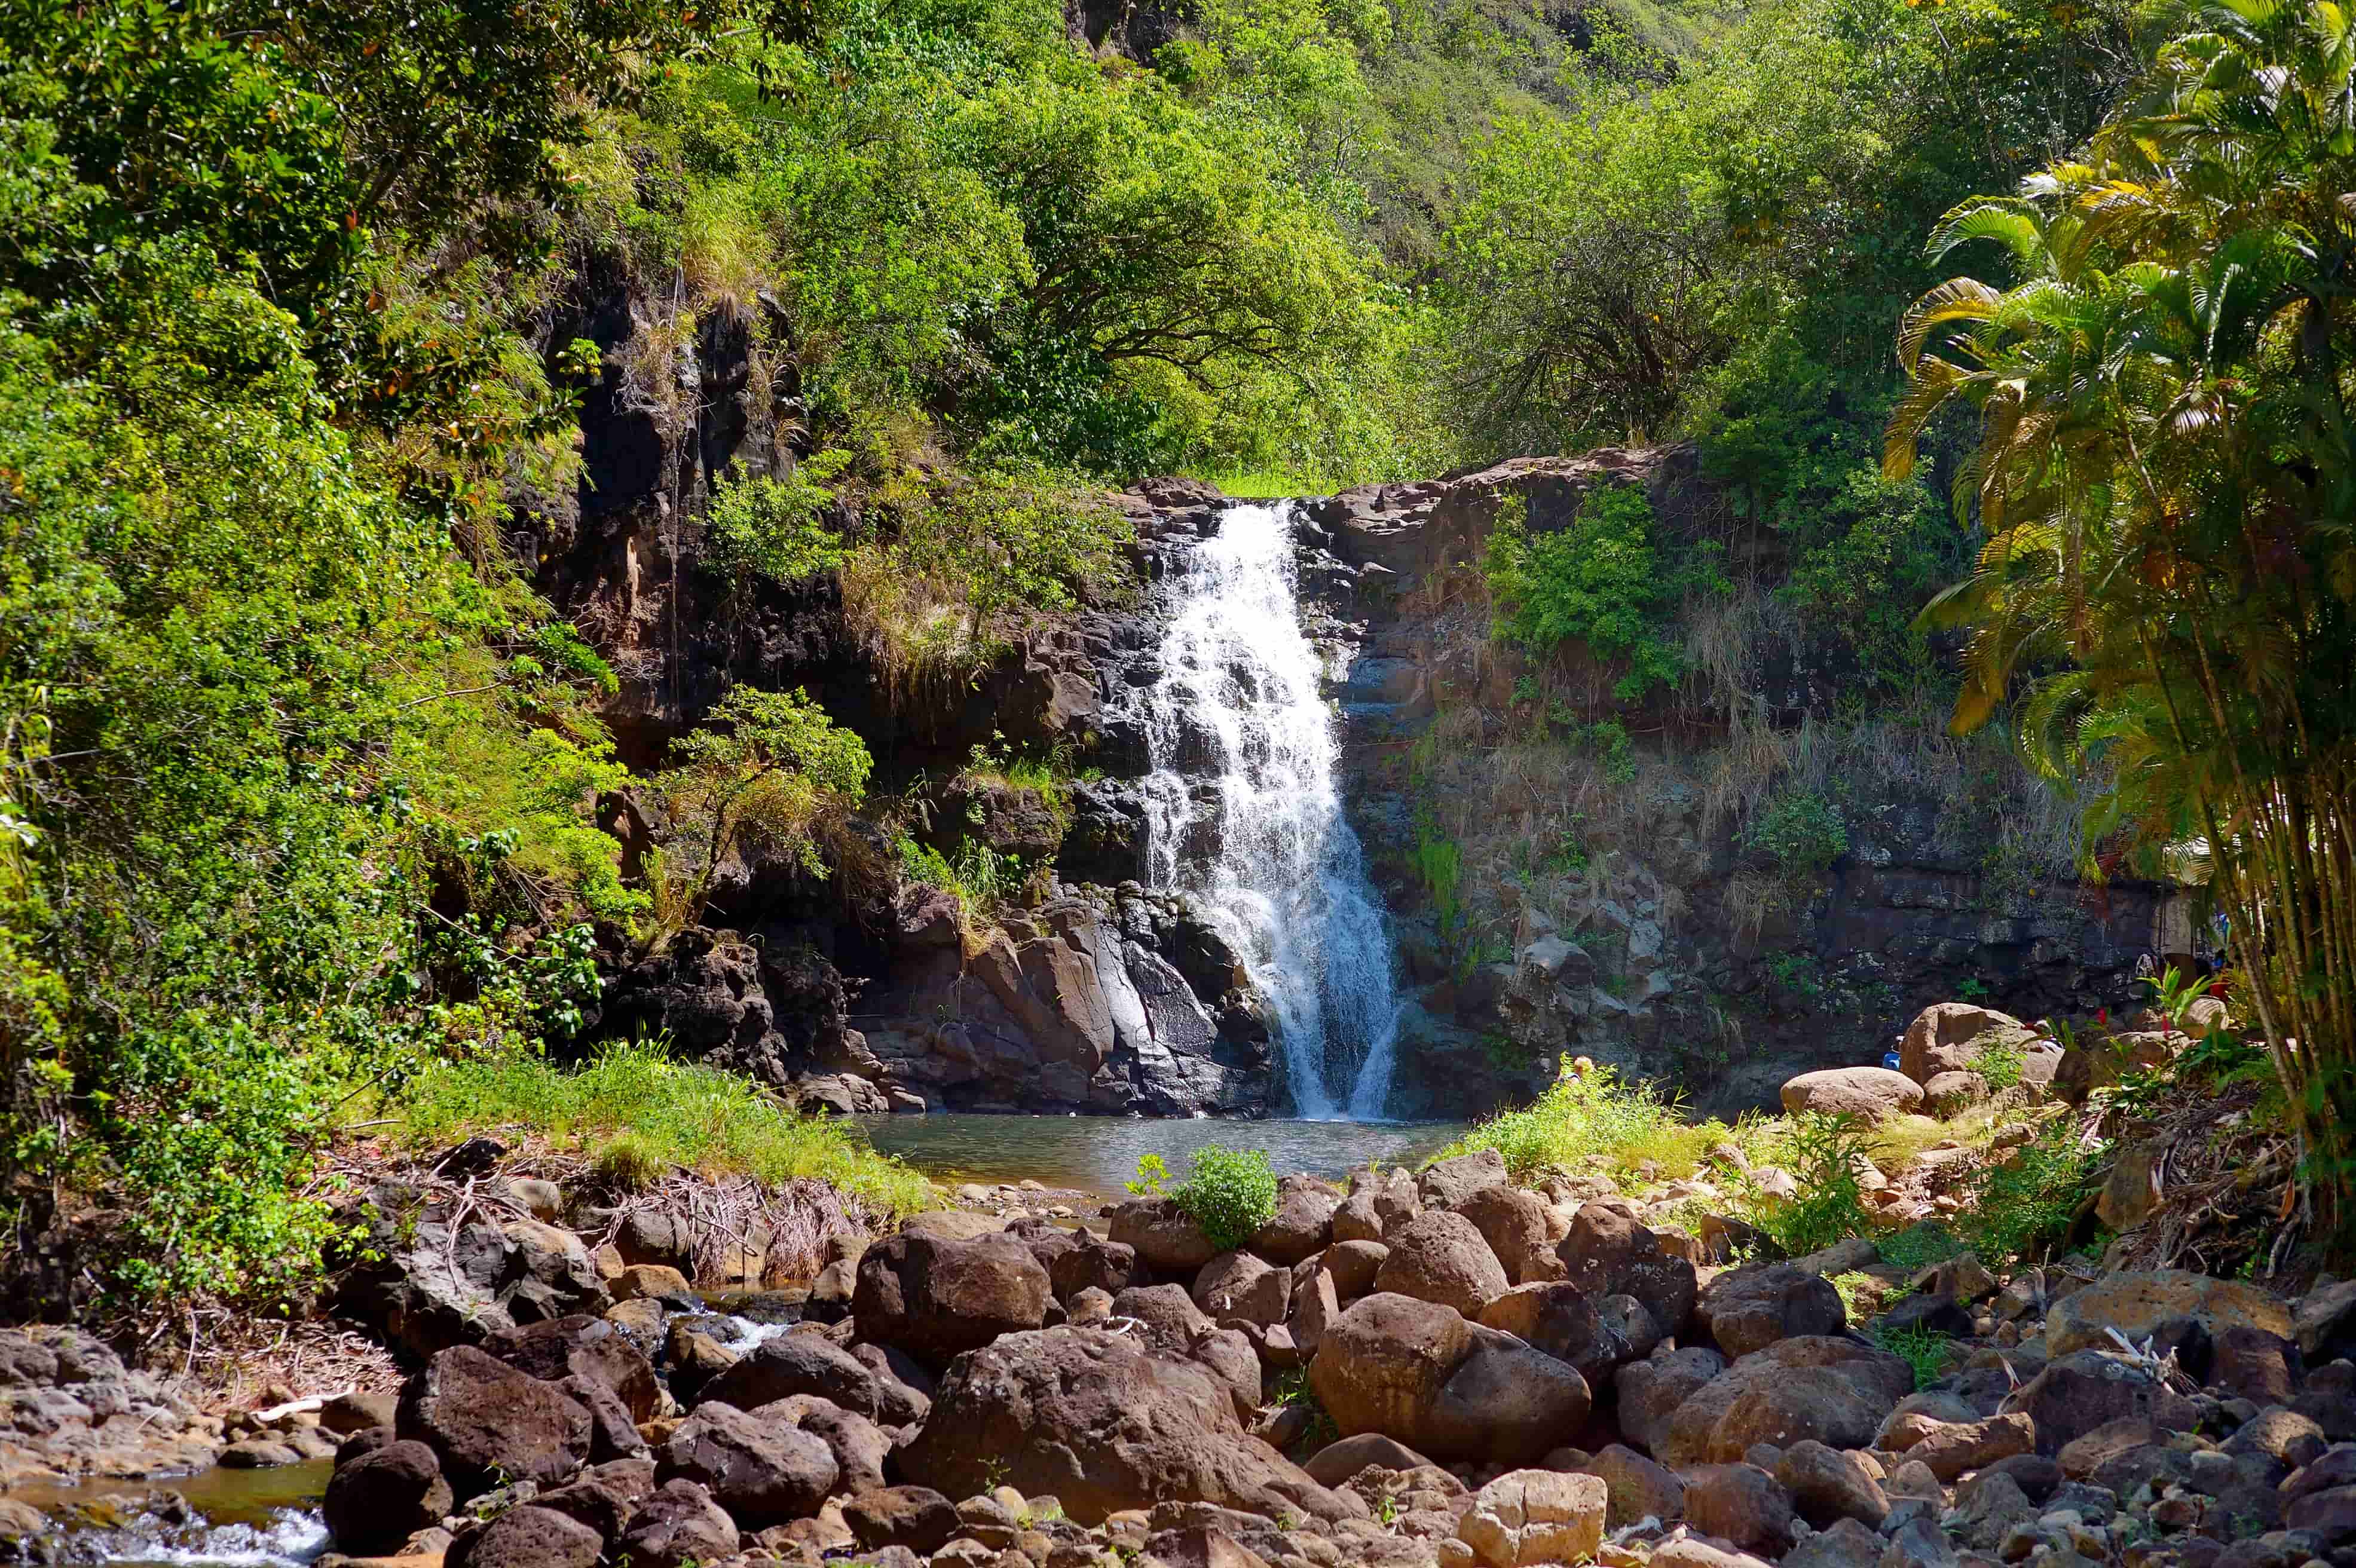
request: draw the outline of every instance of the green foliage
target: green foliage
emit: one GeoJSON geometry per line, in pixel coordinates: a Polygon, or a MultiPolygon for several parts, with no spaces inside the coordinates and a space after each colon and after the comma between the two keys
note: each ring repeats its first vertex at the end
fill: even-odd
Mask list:
{"type": "Polygon", "coordinates": [[[1610,1169],[1622,1179],[1633,1179],[1639,1165],[1653,1162],[1665,1178],[1679,1179],[1695,1173],[1711,1145],[1732,1136],[1732,1129],[1715,1120],[1687,1122],[1676,1104],[1648,1084],[1628,1084],[1610,1067],[1594,1067],[1583,1072],[1566,1059],[1556,1082],[1529,1107],[1502,1113],[1479,1124],[1435,1159],[1486,1148],[1498,1149],[1516,1181],[1531,1182],[1548,1171],[1584,1173],[1590,1155],[1606,1156],[1610,1169]]]}
{"type": "Polygon", "coordinates": [[[1801,790],[1779,795],[1760,810],[1738,835],[1740,844],[1762,856],[1783,875],[1796,881],[1814,883],[1849,848],[1846,824],[1838,806],[1817,795],[1801,790]]]}
{"type": "Polygon", "coordinates": [[[861,801],[873,762],[857,733],[840,729],[800,690],[784,694],[739,687],[712,709],[709,724],[688,734],[673,746],[679,767],[662,777],[662,789],[679,821],[692,831],[699,858],[684,908],[699,916],[712,880],[730,854],[753,847],[791,859],[814,878],[827,875],[814,834],[826,816],[845,812],[861,801]]]}
{"type": "Polygon", "coordinates": [[[968,838],[959,843],[954,860],[903,831],[894,841],[902,873],[910,880],[953,893],[959,901],[961,915],[969,923],[986,921],[1021,889],[1028,876],[1018,857],[1001,853],[977,839],[968,838]]]}
{"type": "Polygon", "coordinates": [[[1873,1341],[1883,1349],[1901,1357],[1912,1370],[1915,1390],[1928,1389],[1939,1381],[1954,1355],[1954,1341],[1928,1328],[1877,1328],[1872,1334],[1873,1341]]]}
{"type": "Polygon", "coordinates": [[[1859,1272],[1826,1276],[1842,1301],[1847,1320],[1852,1324],[1862,1323],[1871,1317],[1883,1284],[1872,1275],[1859,1272]]]}
{"type": "Polygon", "coordinates": [[[1870,1157],[1870,1130],[1849,1115],[1809,1112],[1794,1118],[1775,1154],[1779,1162],[1795,1180],[1800,1195],[1791,1200],[1762,1199],[1753,1204],[1750,1218],[1786,1256],[1801,1256],[1869,1231],[1857,1165],[1870,1157]]]}
{"type": "Polygon", "coordinates": [[[1567,641],[1582,641],[1597,658],[1619,661],[1628,667],[1613,688],[1621,701],[1641,701],[1655,687],[1674,684],[1685,674],[1682,653],[1670,640],[1661,613],[1687,591],[1725,587],[1723,578],[1705,560],[1671,571],[1654,548],[1652,507],[1640,489],[1606,485],[1590,493],[1570,528],[1535,536],[1526,527],[1526,506],[1503,505],[1489,539],[1483,568],[1501,634],[1543,659],[1567,641]]]}
{"type": "Polygon", "coordinates": [[[610,1046],[587,1063],[570,1070],[531,1057],[442,1063],[426,1070],[391,1104],[402,1138],[416,1147],[442,1147],[475,1132],[519,1132],[596,1157],[611,1174],[663,1174],[678,1168],[706,1177],[749,1176],[768,1184],[811,1179],[826,1181],[892,1214],[934,1207],[939,1199],[931,1183],[898,1161],[874,1153],[854,1129],[837,1117],[798,1115],[742,1075],[672,1061],[657,1043],[610,1046]]]}
{"type": "Polygon", "coordinates": [[[2051,1253],[2063,1242],[2096,1189],[2096,1176],[2103,1165],[2103,1144],[2083,1140],[2073,1123],[2065,1118],[2048,1123],[2036,1138],[2011,1152],[2003,1162],[1987,1166],[1974,1175],[1965,1208],[1956,1218],[1962,1241],[1990,1267],[1999,1269],[2033,1263],[2051,1253]]]}
{"type": "Polygon", "coordinates": [[[1960,1253],[1965,1248],[1946,1226],[1937,1221],[1921,1221],[1896,1232],[1876,1239],[1876,1247],[1884,1262],[1908,1271],[1918,1271],[1960,1253]]]}
{"type": "Polygon", "coordinates": [[[2027,1041],[2016,1039],[2008,1039],[1992,1043],[1974,1053],[1969,1069],[1979,1074],[1993,1091],[2000,1093],[2018,1086],[2022,1080],[2027,1060],[2027,1041]]]}
{"type": "Polygon", "coordinates": [[[1165,1185],[1171,1174],[1160,1154],[1148,1153],[1140,1157],[1135,1179],[1124,1183],[1125,1189],[1137,1197],[1161,1197],[1166,1195],[1165,1185]]]}
{"type": "Polygon", "coordinates": [[[757,573],[783,584],[841,568],[849,555],[841,537],[825,525],[822,514],[836,494],[826,485],[851,462],[851,453],[830,448],[795,466],[791,475],[782,480],[766,475],[735,479],[717,485],[705,519],[713,562],[731,573],[757,573]]]}
{"type": "Polygon", "coordinates": [[[1181,1208],[1198,1223],[1214,1246],[1223,1252],[1241,1247],[1275,1216],[1278,1193],[1277,1179],[1263,1149],[1236,1151],[1207,1144],[1193,1153],[1187,1179],[1172,1194],[1181,1208]]]}

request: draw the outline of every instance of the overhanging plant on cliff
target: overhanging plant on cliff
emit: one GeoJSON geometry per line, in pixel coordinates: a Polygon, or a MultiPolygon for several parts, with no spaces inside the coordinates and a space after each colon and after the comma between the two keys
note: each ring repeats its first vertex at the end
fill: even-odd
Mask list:
{"type": "Polygon", "coordinates": [[[1885,466],[1903,476],[1931,416],[1954,400],[1979,411],[1983,435],[1962,476],[1987,534],[1976,573],[1925,614],[1971,631],[1954,731],[1987,723],[2016,685],[2025,693],[2022,749],[2046,773],[2103,777],[2098,825],[2129,833],[2147,850],[2193,844],[2207,857],[2235,966],[2267,1040],[2305,1150],[2298,1216],[2341,1255],[2356,1251],[2356,430],[2347,389],[2356,250],[2356,129],[2345,104],[2356,52],[2356,15],[2331,5],[2236,0],[2195,13],[2078,162],[2031,176],[2019,197],[1977,199],[1951,213],[1932,236],[1933,255],[1984,239],[2004,246],[2019,281],[2008,291],[1960,276],[1925,293],[1905,322],[1900,351],[1915,388],[1890,424],[1885,466]]]}

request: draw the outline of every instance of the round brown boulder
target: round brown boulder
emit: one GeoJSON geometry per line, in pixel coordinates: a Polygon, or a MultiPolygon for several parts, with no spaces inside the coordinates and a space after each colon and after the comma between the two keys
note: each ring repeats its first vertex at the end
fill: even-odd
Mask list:
{"type": "Polygon", "coordinates": [[[1901,1041],[1900,1071],[1921,1085],[1944,1071],[1969,1071],[1980,1051],[2000,1040],[2016,1040],[2025,1045],[2033,1034],[2017,1019],[1997,1010],[1965,1002],[1943,1002],[1925,1008],[1910,1024],[1901,1041]]]}
{"type": "Polygon", "coordinates": [[[1870,1065],[1817,1070],[1796,1076],[1783,1083],[1780,1098],[1786,1112],[1794,1115],[1811,1112],[1851,1115],[1870,1123],[1919,1111],[1925,1098],[1923,1086],[1902,1072],[1870,1065]]]}
{"type": "Polygon", "coordinates": [[[657,1475],[666,1482],[680,1478],[699,1484],[741,1524],[755,1529],[813,1514],[835,1485],[841,1473],[833,1454],[822,1439],[783,1424],[763,1421],[731,1405],[708,1400],[674,1432],[662,1450],[657,1475]]]}
{"type": "Polygon", "coordinates": [[[1584,1422],[1591,1405],[1591,1391],[1575,1368],[1506,1334],[1468,1323],[1450,1307],[1395,1294],[1379,1292],[1355,1304],[1326,1329],[1311,1366],[1311,1385],[1344,1435],[1377,1432],[1436,1458],[1526,1463],[1569,1441],[1584,1422]]]}
{"type": "Polygon", "coordinates": [[[1287,1320],[1293,1286],[1290,1269],[1276,1267],[1248,1251],[1222,1253],[1203,1267],[1194,1281],[1191,1296],[1197,1306],[1215,1321],[1238,1317],[1266,1328],[1287,1320]]]}
{"type": "Polygon", "coordinates": [[[641,1505],[612,1548],[613,1559],[637,1568],[688,1568],[689,1564],[714,1563],[735,1555],[742,1545],[738,1527],[701,1485],[680,1477],[659,1486],[641,1505]]]}
{"type": "Polygon", "coordinates": [[[1735,1360],[1778,1341],[1799,1336],[1841,1335],[1847,1327],[1845,1307],[1837,1290],[1821,1275],[1787,1263],[1737,1268],[1719,1275],[1697,1296],[1696,1317],[1727,1357],[1735,1360]]]}
{"type": "Polygon", "coordinates": [[[491,1356],[535,1378],[553,1383],[573,1375],[605,1383],[623,1401],[635,1423],[652,1419],[660,1402],[660,1389],[651,1362],[614,1323],[581,1314],[494,1332],[486,1338],[482,1348],[491,1356]]]}
{"type": "Polygon", "coordinates": [[[2113,1345],[2107,1331],[2115,1328],[2131,1341],[2142,1341],[2171,1319],[2190,1319],[2200,1324],[2213,1339],[2233,1328],[2255,1329],[2286,1341],[2295,1332],[2291,1310],[2280,1298],[2255,1285],[2179,1270],[2115,1271],[2053,1304],[2046,1322],[2046,1339],[2051,1355],[2061,1356],[2083,1349],[2107,1349],[2113,1345]]]}
{"type": "Polygon", "coordinates": [[[1659,1456],[1666,1440],[1676,1411],[1687,1400],[1726,1371],[1725,1358],[1707,1347],[1690,1346],[1655,1352],[1619,1368],[1614,1378],[1621,1429],[1632,1444],[1647,1453],[1659,1456]]]}
{"type": "Polygon", "coordinates": [[[1513,1335],[1536,1348],[1576,1367],[1591,1384],[1609,1377],[1615,1368],[1633,1358],[1632,1347],[1580,1289],[1566,1281],[1549,1281],[1517,1285],[1490,1302],[1478,1317],[1483,1326],[1513,1335]]]}
{"type": "Polygon", "coordinates": [[[590,1412],[552,1384],[537,1380],[472,1346],[460,1346],[438,1353],[403,1392],[395,1423],[400,1437],[422,1442],[434,1451],[444,1475],[461,1501],[496,1486],[523,1480],[552,1487],[576,1472],[589,1457],[593,1425],[590,1412]]]}
{"type": "Polygon", "coordinates": [[[1027,1496],[1055,1495],[1073,1520],[1092,1526],[1112,1513],[1166,1501],[1200,1501],[1274,1517],[1289,1512],[1332,1520],[1365,1516],[1365,1505],[1354,1497],[1327,1490],[1266,1445],[1247,1436],[1226,1390],[1202,1369],[1153,1357],[1124,1337],[1098,1329],[1067,1327],[1012,1334],[957,1360],[937,1389],[931,1414],[916,1438],[896,1452],[903,1479],[963,1499],[1007,1483],[1027,1496]]]}
{"type": "Polygon", "coordinates": [[[898,1347],[929,1368],[940,1368],[959,1352],[985,1346],[1001,1335],[1041,1327],[1051,1297],[1050,1277],[1021,1240],[1001,1234],[958,1241],[901,1233],[873,1243],[860,1260],[852,1308],[860,1339],[898,1347]]]}
{"type": "Polygon", "coordinates": [[[1684,1474],[1687,1516],[1697,1530],[1772,1560],[1782,1557],[1795,1542],[1795,1513],[1791,1495],[1767,1472],[1747,1462],[1700,1466],[1684,1474]]]}
{"type": "Polygon", "coordinates": [[[1466,1317],[1477,1317],[1485,1305],[1510,1286],[1504,1269],[1479,1230],[1467,1219],[1450,1211],[1431,1209],[1387,1232],[1386,1242],[1388,1251],[1373,1284],[1376,1292],[1398,1294],[1446,1306],[1466,1317]]]}
{"type": "Polygon", "coordinates": [[[1503,1267],[1508,1282],[1514,1285],[1562,1279],[1565,1271],[1547,1227],[1548,1205],[1536,1194],[1524,1189],[1502,1185],[1480,1189],[1462,1200],[1454,1211],[1478,1230],[1503,1267]]]}
{"type": "Polygon", "coordinates": [[[1334,1214],[1344,1199],[1339,1191],[1303,1177],[1289,1176],[1280,1180],[1276,1211],[1247,1244],[1249,1251],[1287,1268],[1322,1252],[1331,1238],[1334,1214]]]}
{"type": "Polygon", "coordinates": [[[1139,1199],[1113,1206],[1108,1211],[1110,1240],[1131,1247],[1137,1259],[1151,1270],[1166,1274],[1194,1272],[1210,1262],[1219,1252],[1199,1225],[1172,1199],[1139,1199]]]}
{"type": "Polygon", "coordinates": [[[1565,1276],[1593,1299],[1621,1294],[1640,1300],[1655,1318],[1660,1339],[1680,1337],[1696,1303],[1698,1278],[1691,1260],[1666,1251],[1660,1237],[1619,1209],[1601,1202],[1587,1202],[1573,1214],[1568,1234],[1556,1250],[1565,1267],[1565,1276]]]}
{"type": "Polygon", "coordinates": [[[432,1447],[413,1440],[389,1443],[338,1467],[327,1484],[322,1509],[338,1552],[356,1557],[395,1552],[412,1532],[439,1523],[454,1506],[453,1493],[432,1447]]]}
{"type": "Polygon", "coordinates": [[[1606,1528],[1616,1531],[1650,1518],[1667,1525],[1684,1518],[1686,1488],[1674,1472],[1624,1445],[1613,1443],[1598,1453],[1581,1468],[1603,1479],[1607,1488],[1606,1528]]]}
{"type": "Polygon", "coordinates": [[[1740,1461],[1753,1444],[1765,1443],[1781,1448],[1808,1437],[1842,1450],[1869,1447],[1885,1418],[1912,1386],[1913,1370],[1896,1355],[1845,1339],[1805,1337],[1784,1339],[1745,1358],[1688,1396],[1675,1412],[1654,1456],[1673,1467],[1740,1461]]]}
{"type": "Polygon", "coordinates": [[[552,1509],[528,1505],[513,1508],[487,1525],[454,1541],[444,1559],[452,1568],[595,1568],[605,1543],[594,1531],[573,1519],[552,1509]]]}

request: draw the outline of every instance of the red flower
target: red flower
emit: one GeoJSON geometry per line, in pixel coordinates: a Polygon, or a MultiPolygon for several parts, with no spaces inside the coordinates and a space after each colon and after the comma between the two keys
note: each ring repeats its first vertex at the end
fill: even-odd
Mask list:
{"type": "Polygon", "coordinates": [[[2106,1028],[2108,1023],[2107,1008],[2099,1009],[2097,1019],[2098,1026],[2106,1028]]]}

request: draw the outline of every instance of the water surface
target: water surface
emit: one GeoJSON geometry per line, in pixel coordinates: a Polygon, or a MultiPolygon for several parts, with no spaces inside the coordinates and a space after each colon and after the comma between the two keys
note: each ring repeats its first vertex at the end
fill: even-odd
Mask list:
{"type": "Polygon", "coordinates": [[[177,1568],[299,1568],[324,1553],[329,1540],[318,1506],[333,1465],[324,1460],[262,1469],[213,1468],[189,1475],[149,1480],[117,1479],[24,1485],[7,1496],[49,1511],[58,1530],[43,1542],[56,1561],[177,1568]]]}
{"type": "Polygon", "coordinates": [[[858,1117],[873,1147],[938,1179],[995,1183],[1033,1179],[1047,1186],[1118,1197],[1145,1154],[1158,1155],[1173,1173],[1183,1178],[1194,1151],[1209,1143],[1234,1149],[1261,1148],[1279,1173],[1301,1171],[1333,1179],[1373,1160],[1389,1164],[1419,1162],[1461,1136],[1470,1125],[1462,1122],[1381,1123],[1278,1119],[1259,1120],[932,1114],[858,1117]]]}

